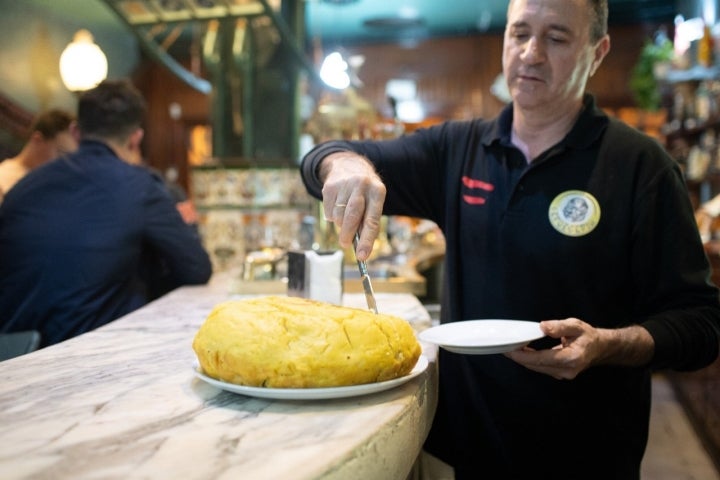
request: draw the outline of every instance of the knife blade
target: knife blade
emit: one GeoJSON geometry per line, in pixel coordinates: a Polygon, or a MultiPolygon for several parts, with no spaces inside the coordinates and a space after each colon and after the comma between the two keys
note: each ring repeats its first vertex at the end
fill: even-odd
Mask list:
{"type": "Polygon", "coordinates": [[[357,247],[359,240],[359,233],[356,232],[353,242],[354,252],[355,250],[357,264],[360,272],[361,280],[368,308],[376,314],[378,314],[378,311],[375,297],[367,267],[366,261],[360,261],[357,257],[357,247]]]}

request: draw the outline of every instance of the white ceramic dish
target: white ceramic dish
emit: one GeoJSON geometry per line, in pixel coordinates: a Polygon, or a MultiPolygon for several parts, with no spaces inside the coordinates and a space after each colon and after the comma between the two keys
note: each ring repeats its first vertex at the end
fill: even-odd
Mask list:
{"type": "Polygon", "coordinates": [[[437,345],[452,352],[464,354],[492,354],[503,353],[523,347],[532,341],[546,336],[540,329],[538,322],[518,320],[486,319],[446,323],[423,331],[419,335],[420,340],[437,345]]]}
{"type": "Polygon", "coordinates": [[[212,378],[204,374],[199,364],[195,363],[193,370],[196,376],[209,384],[221,389],[231,392],[253,397],[280,400],[310,400],[344,398],[365,395],[390,389],[407,382],[421,374],[428,367],[428,360],[425,356],[421,355],[412,371],[408,375],[392,380],[368,384],[341,387],[321,388],[275,388],[253,387],[233,384],[212,378]]]}

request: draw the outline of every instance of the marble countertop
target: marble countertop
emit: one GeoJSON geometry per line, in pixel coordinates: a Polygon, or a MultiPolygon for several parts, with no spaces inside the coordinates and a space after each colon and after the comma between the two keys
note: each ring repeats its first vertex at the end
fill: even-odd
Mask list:
{"type": "MultiPolygon", "coordinates": [[[[194,356],[191,345],[195,332],[214,305],[231,297],[223,282],[213,281],[209,286],[181,288],[135,312],[101,328],[46,349],[0,363],[0,477],[4,479],[254,479],[403,479],[409,473],[429,428],[436,402],[435,349],[423,345],[431,366],[418,377],[396,388],[370,395],[330,400],[276,401],[253,398],[219,390],[193,376],[194,356]]],[[[429,316],[414,296],[403,294],[378,294],[378,309],[407,318],[419,331],[429,325],[429,316]]],[[[364,307],[362,294],[347,294],[343,303],[364,307]]]]}

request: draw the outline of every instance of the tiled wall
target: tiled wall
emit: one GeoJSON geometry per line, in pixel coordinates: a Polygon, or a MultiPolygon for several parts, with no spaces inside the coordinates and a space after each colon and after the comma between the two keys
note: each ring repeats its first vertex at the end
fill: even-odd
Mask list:
{"type": "Polygon", "coordinates": [[[260,169],[254,168],[245,169],[237,168],[196,168],[192,170],[191,186],[194,202],[198,208],[230,206],[249,207],[286,207],[300,204],[309,205],[310,198],[306,192],[297,169],[293,168],[264,168],[260,169]]]}
{"type": "Polygon", "coordinates": [[[291,248],[298,239],[298,233],[303,217],[316,211],[317,201],[311,198],[306,192],[297,169],[266,168],[258,169],[223,168],[195,168],[191,174],[191,194],[200,215],[200,231],[206,248],[211,257],[215,271],[222,271],[242,265],[246,252],[265,247],[291,248]]]}

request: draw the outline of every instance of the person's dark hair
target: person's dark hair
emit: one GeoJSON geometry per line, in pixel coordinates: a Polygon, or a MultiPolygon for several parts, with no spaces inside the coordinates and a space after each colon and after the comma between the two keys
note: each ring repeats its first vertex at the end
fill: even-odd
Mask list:
{"type": "Polygon", "coordinates": [[[593,43],[597,42],[607,34],[608,28],[608,0],[589,0],[590,6],[592,11],[592,15],[590,29],[590,39],[593,43]]]}
{"type": "Polygon", "coordinates": [[[83,137],[96,137],[123,141],[138,128],[142,125],[146,110],[146,103],[140,92],[127,80],[105,80],[96,87],[81,94],[78,105],[78,126],[83,137]]]}
{"type": "Polygon", "coordinates": [[[71,124],[75,120],[73,115],[63,110],[57,109],[51,109],[36,116],[30,128],[30,132],[39,132],[47,140],[53,139],[60,133],[69,129],[71,124]]]}

